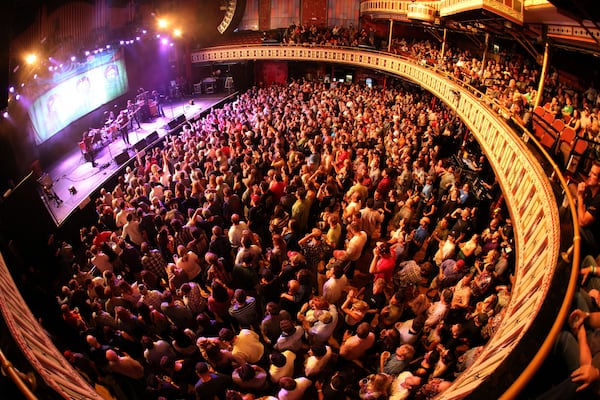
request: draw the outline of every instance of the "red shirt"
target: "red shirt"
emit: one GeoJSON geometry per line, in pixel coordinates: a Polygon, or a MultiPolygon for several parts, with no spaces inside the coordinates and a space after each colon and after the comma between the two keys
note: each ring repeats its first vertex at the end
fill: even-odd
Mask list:
{"type": "Polygon", "coordinates": [[[383,278],[387,282],[391,282],[393,274],[395,267],[395,253],[392,248],[390,256],[380,257],[377,263],[376,267],[379,272],[375,273],[374,280],[376,280],[379,278],[383,278]]]}

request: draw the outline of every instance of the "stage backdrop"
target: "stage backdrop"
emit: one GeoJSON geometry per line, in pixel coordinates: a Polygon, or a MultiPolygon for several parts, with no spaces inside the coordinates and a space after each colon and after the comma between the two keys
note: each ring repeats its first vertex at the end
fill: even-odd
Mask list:
{"type": "Polygon", "coordinates": [[[128,91],[128,82],[125,62],[121,50],[115,51],[105,51],[88,57],[87,61],[70,70],[63,73],[56,73],[42,81],[38,82],[37,87],[25,94],[32,105],[29,110],[29,116],[35,136],[35,143],[39,145],[76,120],[105,104],[124,94],[128,91]]]}

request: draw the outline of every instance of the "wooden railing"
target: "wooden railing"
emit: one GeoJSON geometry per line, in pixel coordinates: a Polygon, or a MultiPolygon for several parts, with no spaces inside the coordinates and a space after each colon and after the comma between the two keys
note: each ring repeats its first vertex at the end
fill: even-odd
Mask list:
{"type": "MultiPolygon", "coordinates": [[[[297,60],[338,63],[369,68],[386,72],[415,82],[443,101],[458,114],[478,141],[491,164],[501,187],[514,224],[516,251],[515,287],[503,321],[474,364],[454,381],[450,388],[440,395],[439,399],[453,399],[466,397],[497,372],[519,345],[524,346],[520,349],[531,351],[531,343],[522,343],[522,339],[535,321],[548,293],[555,272],[560,246],[560,229],[556,201],[549,181],[544,171],[523,141],[501,116],[486,105],[492,101],[458,83],[452,81],[434,70],[415,63],[411,60],[385,53],[373,52],[350,48],[297,47],[277,45],[273,46],[243,46],[205,49],[192,54],[192,63],[220,61],[263,60],[297,60]]],[[[517,370],[526,371],[527,365],[510,365],[511,370],[518,375],[517,370]]],[[[558,333],[555,328],[545,340],[551,342],[558,333]]],[[[547,353],[536,358],[539,362],[528,370],[536,369],[547,353]]],[[[504,388],[494,387],[495,391],[508,389],[511,383],[505,381],[504,388]]],[[[560,314],[543,317],[548,318],[564,317],[564,306],[560,314]]]]}
{"type": "MultiPolygon", "coordinates": [[[[45,385],[61,396],[66,399],[96,400],[102,400],[101,396],[88,384],[63,356],[53,343],[31,312],[16,286],[2,256],[0,254],[0,310],[5,323],[18,348],[32,368],[32,372],[43,379],[45,385]]],[[[32,391],[23,381],[20,373],[10,373],[9,375],[24,394],[29,398],[34,398],[32,391]]],[[[10,368],[9,360],[3,360],[3,364],[10,368]]]]}

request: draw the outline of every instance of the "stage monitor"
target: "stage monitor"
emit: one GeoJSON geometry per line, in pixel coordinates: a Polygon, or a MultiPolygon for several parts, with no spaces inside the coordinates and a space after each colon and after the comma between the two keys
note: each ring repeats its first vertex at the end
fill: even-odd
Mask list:
{"type": "Polygon", "coordinates": [[[85,62],[71,65],[57,70],[45,77],[40,76],[31,84],[24,86],[23,98],[31,104],[28,112],[34,131],[36,144],[40,144],[47,140],[73,122],[103,105],[126,93],[128,89],[128,81],[125,63],[122,50],[108,51],[88,56],[85,62]]]}
{"type": "Polygon", "coordinates": [[[186,116],[183,114],[182,114],[177,117],[177,121],[178,125],[181,125],[185,123],[186,121],[187,123],[186,116]]]}
{"type": "Polygon", "coordinates": [[[146,141],[148,145],[150,145],[157,141],[159,137],[157,131],[153,131],[153,132],[149,134],[146,138],[146,141]]]}
{"type": "Polygon", "coordinates": [[[134,145],[135,150],[139,151],[138,152],[142,150],[147,146],[147,142],[146,139],[143,138],[140,140],[135,144],[134,145]]]}
{"type": "Polygon", "coordinates": [[[168,122],[168,126],[169,130],[173,130],[177,128],[180,124],[180,122],[179,121],[181,116],[178,116],[178,117],[168,122]]]}
{"type": "Polygon", "coordinates": [[[123,152],[116,155],[114,159],[118,166],[119,165],[120,166],[126,163],[130,158],[129,154],[127,150],[124,150],[123,152]]]}

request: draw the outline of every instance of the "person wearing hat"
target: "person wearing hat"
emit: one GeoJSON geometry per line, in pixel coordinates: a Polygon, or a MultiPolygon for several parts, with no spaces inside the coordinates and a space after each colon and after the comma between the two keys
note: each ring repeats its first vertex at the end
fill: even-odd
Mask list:
{"type": "Polygon", "coordinates": [[[438,276],[435,277],[430,286],[431,289],[441,289],[453,286],[459,282],[466,273],[465,262],[464,260],[457,260],[450,258],[442,262],[438,276]]]}

